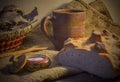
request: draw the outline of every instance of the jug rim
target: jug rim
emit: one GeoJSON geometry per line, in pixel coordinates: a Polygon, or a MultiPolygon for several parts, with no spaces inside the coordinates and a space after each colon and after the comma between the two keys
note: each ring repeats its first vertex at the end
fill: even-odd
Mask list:
{"type": "Polygon", "coordinates": [[[61,13],[68,14],[72,14],[77,13],[75,14],[80,13],[85,13],[85,11],[83,10],[71,9],[57,9],[52,11],[54,12],[52,13],[61,13]]]}

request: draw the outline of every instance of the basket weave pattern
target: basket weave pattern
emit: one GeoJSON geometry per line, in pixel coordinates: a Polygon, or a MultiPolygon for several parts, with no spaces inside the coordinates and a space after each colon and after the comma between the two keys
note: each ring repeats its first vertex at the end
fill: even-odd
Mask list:
{"type": "Polygon", "coordinates": [[[1,41],[0,44],[0,52],[11,49],[15,48],[21,45],[23,40],[25,37],[26,36],[21,36],[12,40],[6,41],[1,41]]]}
{"type": "Polygon", "coordinates": [[[0,33],[0,52],[8,50],[13,49],[21,45],[27,33],[29,33],[34,27],[31,26],[33,25],[29,25],[29,26],[19,29],[11,31],[3,32],[0,33]]]}

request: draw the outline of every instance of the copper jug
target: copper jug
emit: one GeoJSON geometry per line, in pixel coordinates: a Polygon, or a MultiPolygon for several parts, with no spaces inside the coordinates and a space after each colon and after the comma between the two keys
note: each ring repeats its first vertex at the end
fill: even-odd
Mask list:
{"type": "Polygon", "coordinates": [[[69,38],[82,38],[84,36],[85,30],[85,24],[86,14],[85,12],[80,10],[64,9],[56,9],[58,10],[53,10],[52,16],[47,16],[43,19],[41,23],[42,25],[41,24],[41,29],[46,36],[47,37],[51,40],[57,50],[60,50],[64,45],[64,41],[69,38]],[[47,29],[46,24],[48,20],[51,20],[53,24],[53,36],[49,33],[47,29]]]}

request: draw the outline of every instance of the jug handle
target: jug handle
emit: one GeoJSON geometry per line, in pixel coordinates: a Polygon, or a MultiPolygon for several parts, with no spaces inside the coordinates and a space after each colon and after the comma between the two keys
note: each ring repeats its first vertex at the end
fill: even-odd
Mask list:
{"type": "Polygon", "coordinates": [[[42,31],[48,39],[52,41],[53,45],[55,43],[55,39],[54,38],[48,31],[46,25],[48,20],[52,20],[52,17],[51,16],[47,16],[44,18],[43,19],[41,23],[41,29],[42,31]]]}

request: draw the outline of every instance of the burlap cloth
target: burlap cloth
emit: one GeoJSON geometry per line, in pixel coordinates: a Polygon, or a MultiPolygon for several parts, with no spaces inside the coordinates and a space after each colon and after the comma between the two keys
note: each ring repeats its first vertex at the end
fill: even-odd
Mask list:
{"type": "MultiPolygon", "coordinates": [[[[8,63],[9,57],[1,59],[0,60],[1,64],[0,65],[1,72],[0,73],[0,81],[3,82],[42,82],[49,79],[50,80],[60,79],[58,78],[68,76],[70,75],[79,74],[79,75],[72,77],[64,78],[61,80],[56,81],[59,82],[93,82],[108,82],[108,80],[102,79],[93,75],[86,73],[82,72],[82,70],[80,70],[68,67],[64,67],[59,65],[55,58],[56,58],[56,53],[57,55],[58,51],[54,51],[54,49],[55,49],[53,45],[43,34],[40,29],[40,27],[38,27],[32,31],[27,37],[24,41],[22,45],[19,49],[25,49],[31,47],[35,45],[42,47],[46,47],[45,46],[49,47],[49,50],[46,50],[32,53],[28,53],[25,55],[32,55],[32,56],[36,53],[48,55],[52,60],[53,62],[50,67],[50,68],[37,71],[32,73],[24,71],[19,74],[6,74],[5,70],[3,70],[6,66],[8,63]]],[[[89,5],[80,0],[75,0],[70,3],[66,4],[67,5],[60,7],[63,8],[76,9],[85,10],[87,14],[86,29],[86,36],[90,36],[89,35],[93,29],[94,28],[96,28],[100,30],[106,29],[112,31],[112,32],[117,34],[120,35],[120,26],[114,23],[111,18],[108,17],[110,16],[106,16],[102,14],[98,11],[89,5]]],[[[47,81],[49,82],[51,81],[47,81]]]]}
{"type": "Polygon", "coordinates": [[[58,52],[59,51],[49,50],[45,50],[41,51],[28,53],[25,55],[28,57],[38,56],[42,54],[46,55],[50,57],[52,63],[51,64],[49,68],[41,70],[34,72],[29,72],[25,70],[25,69],[20,72],[21,73],[15,74],[10,74],[8,73],[6,65],[10,64],[9,61],[9,57],[7,58],[1,59],[0,62],[1,62],[0,69],[1,67],[0,78],[1,82],[37,82],[37,81],[41,82],[45,80],[49,80],[47,79],[52,80],[57,79],[61,77],[74,74],[79,74],[77,73],[81,72],[81,70],[75,69],[73,68],[60,66],[56,60],[56,55],[58,52]]]}

